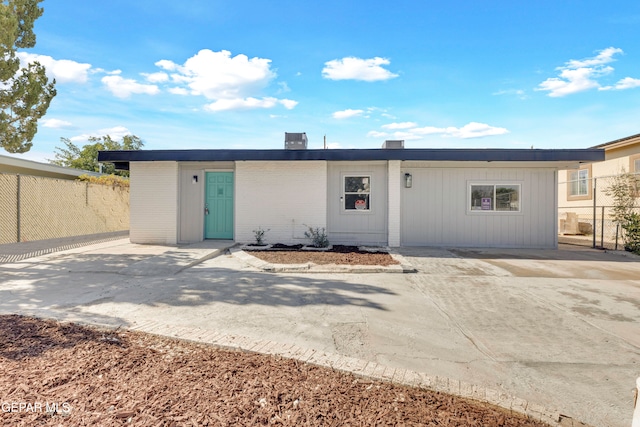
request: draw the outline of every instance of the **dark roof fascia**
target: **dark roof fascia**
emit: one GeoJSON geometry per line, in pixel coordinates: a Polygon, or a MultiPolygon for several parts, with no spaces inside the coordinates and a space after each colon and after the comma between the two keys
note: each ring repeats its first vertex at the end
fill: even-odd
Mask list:
{"type": "Polygon", "coordinates": [[[414,149],[325,149],[303,150],[256,150],[149,150],[127,151],[99,151],[98,161],[111,162],[122,165],[129,162],[168,161],[188,162],[231,161],[311,161],[315,160],[338,161],[373,161],[378,160],[431,161],[484,161],[488,162],[509,161],[519,162],[530,161],[552,162],[556,161],[589,162],[601,161],[605,159],[604,150],[600,149],[414,149]]]}

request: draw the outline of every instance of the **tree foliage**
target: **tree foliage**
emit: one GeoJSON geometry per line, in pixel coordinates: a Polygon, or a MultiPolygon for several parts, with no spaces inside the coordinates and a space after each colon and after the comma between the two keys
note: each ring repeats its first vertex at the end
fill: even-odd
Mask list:
{"type": "Polygon", "coordinates": [[[55,81],[49,82],[43,66],[37,62],[31,63],[21,69],[19,59],[16,55],[16,49],[35,47],[36,38],[33,28],[35,20],[41,16],[44,10],[37,5],[43,0],[0,0],[0,146],[10,153],[22,153],[30,150],[33,138],[37,131],[37,121],[46,113],[51,101],[56,94],[55,81]]]}
{"type": "Polygon", "coordinates": [[[636,199],[640,178],[632,174],[627,172],[623,169],[620,174],[613,177],[609,186],[604,190],[605,194],[613,198],[613,218],[616,223],[622,224],[626,219],[634,210],[636,206],[636,199]]]}
{"type": "Polygon", "coordinates": [[[639,195],[638,191],[640,188],[640,177],[622,170],[620,174],[612,178],[612,182],[605,190],[605,194],[613,198],[612,216],[614,220],[623,229],[623,238],[625,249],[635,253],[640,254],[640,214],[636,213],[637,207],[637,198],[639,195]]]}
{"type": "Polygon", "coordinates": [[[95,184],[114,187],[129,188],[130,184],[129,179],[121,176],[113,175],[92,176],[90,175],[82,175],[77,178],[77,180],[90,183],[95,184]]]}
{"type": "MultiPolygon", "coordinates": [[[[142,140],[137,136],[133,135],[125,135],[121,141],[114,141],[109,134],[101,137],[89,137],[89,144],[80,147],[67,138],[60,138],[65,147],[55,147],[55,158],[49,162],[61,166],[79,169],[96,172],[100,172],[100,165],[98,161],[98,152],[103,151],[126,150],[140,150],[144,144],[142,140]]],[[[124,171],[116,171],[114,165],[110,163],[102,163],[102,172],[108,174],[115,174],[124,176],[128,176],[128,172],[124,171]]]]}

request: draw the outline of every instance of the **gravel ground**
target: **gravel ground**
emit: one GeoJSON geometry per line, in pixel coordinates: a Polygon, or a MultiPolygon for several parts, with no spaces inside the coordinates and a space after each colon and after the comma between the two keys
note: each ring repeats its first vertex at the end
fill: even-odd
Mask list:
{"type": "Polygon", "coordinates": [[[99,426],[131,425],[140,426],[253,426],[257,425],[310,426],[361,426],[384,425],[435,426],[541,426],[546,425],[495,407],[435,392],[368,380],[332,370],[277,357],[222,350],[199,344],[162,338],[137,332],[100,330],[76,325],[12,315],[0,316],[0,420],[3,425],[26,426],[54,425],[99,426]]]}

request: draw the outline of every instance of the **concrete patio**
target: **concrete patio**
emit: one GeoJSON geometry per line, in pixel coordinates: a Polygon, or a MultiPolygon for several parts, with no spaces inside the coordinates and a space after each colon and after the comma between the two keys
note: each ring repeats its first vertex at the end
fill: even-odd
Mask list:
{"type": "Polygon", "coordinates": [[[275,352],[316,362],[323,357],[345,369],[381,377],[425,373],[443,391],[481,390],[484,397],[512,396],[511,403],[571,417],[592,425],[624,427],[630,425],[635,378],[640,376],[640,263],[637,258],[567,246],[555,251],[404,248],[399,252],[419,272],[411,274],[362,273],[265,273],[222,250],[234,243],[209,241],[184,247],[136,245],[122,239],[0,265],[0,312],[25,314],[109,326],[117,326],[265,352],[275,352]]]}

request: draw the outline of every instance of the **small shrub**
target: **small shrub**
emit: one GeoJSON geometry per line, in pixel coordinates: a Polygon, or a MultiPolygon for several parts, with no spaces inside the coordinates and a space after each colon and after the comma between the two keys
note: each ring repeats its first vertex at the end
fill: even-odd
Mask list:
{"type": "Polygon", "coordinates": [[[116,187],[130,188],[130,183],[128,178],[123,177],[115,175],[111,175],[93,176],[84,174],[86,175],[80,175],[77,180],[91,183],[95,184],[116,187]]]}
{"type": "Polygon", "coordinates": [[[256,245],[260,246],[264,245],[264,237],[267,232],[271,230],[269,229],[265,230],[260,227],[257,228],[259,229],[253,230],[253,231],[255,239],[256,245]]]}
{"type": "Polygon", "coordinates": [[[314,247],[321,248],[328,247],[329,243],[325,228],[323,226],[322,228],[318,227],[315,228],[308,226],[308,231],[305,231],[304,236],[312,240],[312,244],[314,247]]]}
{"type": "Polygon", "coordinates": [[[636,213],[631,213],[626,215],[624,220],[621,225],[625,233],[625,250],[640,255],[640,214],[636,213]]]}

